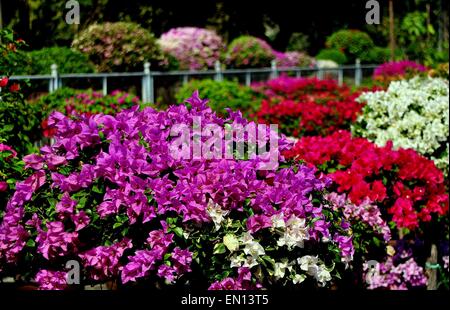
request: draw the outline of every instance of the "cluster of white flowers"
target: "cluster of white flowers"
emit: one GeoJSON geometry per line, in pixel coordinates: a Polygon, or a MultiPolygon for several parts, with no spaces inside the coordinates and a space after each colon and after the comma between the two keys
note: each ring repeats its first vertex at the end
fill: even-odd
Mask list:
{"type": "Polygon", "coordinates": [[[302,283],[308,276],[314,277],[320,286],[325,286],[327,282],[331,281],[331,276],[330,272],[334,268],[327,268],[324,263],[319,260],[317,256],[306,255],[299,258],[295,261],[290,262],[286,259],[282,259],[281,262],[276,262],[274,265],[274,277],[278,279],[285,277],[287,272],[290,274],[289,277],[294,284],[302,283]],[[298,266],[300,270],[294,267],[298,266]]]}
{"type": "Polygon", "coordinates": [[[306,225],[306,220],[293,216],[292,215],[286,223],[284,219],[284,215],[281,213],[272,216],[271,219],[273,228],[279,228],[281,236],[276,244],[279,246],[286,246],[290,249],[295,247],[299,247],[303,248],[305,240],[309,240],[309,235],[308,228],[306,225]]]}
{"type": "Polygon", "coordinates": [[[215,229],[217,232],[220,228],[222,223],[229,212],[228,210],[224,210],[221,206],[215,203],[211,200],[209,200],[207,208],[207,213],[212,220],[215,225],[215,229]]]}
{"type": "MultiPolygon", "coordinates": [[[[334,267],[329,268],[316,256],[305,255],[290,261],[288,258],[282,258],[278,262],[266,255],[264,248],[248,231],[238,238],[232,234],[228,234],[223,238],[223,242],[228,250],[232,253],[230,260],[230,267],[235,268],[246,267],[251,268],[259,265],[264,259],[273,265],[273,277],[278,280],[283,279],[289,279],[294,285],[303,282],[308,276],[314,277],[320,286],[324,286],[332,279],[330,273],[334,267]]],[[[282,214],[272,216],[273,228],[278,228],[282,235],[277,243],[278,246],[287,246],[290,251],[296,246],[303,247],[303,240],[308,240],[309,238],[305,224],[305,220],[294,216],[285,221],[282,214]]]]}
{"type": "Polygon", "coordinates": [[[354,126],[353,130],[383,147],[388,141],[392,141],[395,148],[411,148],[434,160],[437,166],[448,173],[449,157],[449,146],[448,142],[449,132],[449,81],[439,78],[426,78],[416,77],[410,80],[395,81],[391,83],[386,91],[367,92],[362,94],[357,100],[366,103],[363,114],[358,118],[358,125],[354,126]],[[436,154],[437,150],[441,154],[436,154]]]}

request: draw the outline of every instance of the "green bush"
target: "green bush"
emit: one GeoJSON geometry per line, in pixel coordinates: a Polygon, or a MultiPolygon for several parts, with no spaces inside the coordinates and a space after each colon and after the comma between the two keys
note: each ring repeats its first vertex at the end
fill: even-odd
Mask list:
{"type": "Polygon", "coordinates": [[[389,61],[390,57],[390,49],[376,46],[365,52],[361,53],[360,58],[361,62],[368,63],[374,63],[379,64],[384,63],[389,61]]]}
{"type": "Polygon", "coordinates": [[[216,81],[207,79],[205,80],[193,80],[181,87],[177,92],[175,96],[178,103],[182,103],[185,99],[190,97],[195,90],[198,90],[200,97],[209,99],[208,105],[215,111],[222,115],[226,113],[226,108],[230,108],[233,110],[240,110],[245,115],[249,115],[257,110],[260,104],[259,96],[249,87],[241,85],[237,82],[233,81],[216,81]]]}
{"type": "Polygon", "coordinates": [[[17,98],[14,100],[0,100],[0,140],[13,147],[21,156],[32,152],[36,150],[35,143],[41,140],[42,137],[40,127],[41,111],[37,105],[28,103],[23,100],[23,98],[17,98]]]}
{"type": "Polygon", "coordinates": [[[261,39],[255,37],[249,36],[240,36],[232,41],[229,46],[226,56],[226,61],[229,66],[236,68],[251,68],[270,67],[272,61],[275,57],[273,50],[268,43],[261,39]]]}
{"type": "Polygon", "coordinates": [[[357,30],[339,30],[327,38],[326,42],[326,46],[329,48],[337,49],[341,51],[346,54],[348,62],[354,62],[356,58],[359,58],[370,50],[375,46],[373,41],[367,33],[357,30]]]}
{"type": "Polygon", "coordinates": [[[343,64],[347,63],[347,58],[345,54],[339,50],[337,49],[322,49],[315,58],[318,60],[331,60],[337,63],[338,64],[343,64]]]}
{"type": "Polygon", "coordinates": [[[147,61],[151,62],[154,67],[159,65],[163,59],[163,55],[155,38],[152,33],[134,23],[122,22],[114,23],[93,24],[79,34],[72,43],[72,47],[87,55],[94,64],[99,72],[142,71],[144,62],[147,61]]]}
{"type": "Polygon", "coordinates": [[[28,65],[24,70],[23,74],[51,74],[51,64],[57,64],[59,73],[90,73],[95,71],[95,66],[91,63],[86,55],[66,47],[51,47],[26,53],[29,60],[28,65]]]}

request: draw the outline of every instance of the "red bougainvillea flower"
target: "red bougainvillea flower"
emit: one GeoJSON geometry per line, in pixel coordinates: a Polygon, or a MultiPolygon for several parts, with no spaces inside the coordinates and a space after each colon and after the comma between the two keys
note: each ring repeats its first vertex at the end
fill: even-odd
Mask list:
{"type": "Polygon", "coordinates": [[[10,91],[13,92],[19,91],[20,89],[20,85],[17,83],[13,83],[10,87],[10,91]]]}
{"type": "Polygon", "coordinates": [[[388,143],[385,147],[379,147],[364,138],[352,138],[350,133],[346,131],[339,131],[329,136],[323,137],[305,137],[299,140],[292,150],[286,152],[285,157],[301,159],[317,167],[331,177],[336,184],[338,192],[347,193],[350,200],[358,205],[367,199],[380,205],[381,209],[392,215],[392,219],[398,226],[413,229],[417,228],[421,222],[431,222],[433,214],[440,216],[447,214],[449,205],[442,171],[437,168],[432,161],[409,149],[392,150],[392,143],[388,143]]]}
{"type": "Polygon", "coordinates": [[[2,88],[6,86],[8,84],[9,78],[7,77],[2,77],[4,78],[0,78],[0,87],[2,87],[2,88]]]}

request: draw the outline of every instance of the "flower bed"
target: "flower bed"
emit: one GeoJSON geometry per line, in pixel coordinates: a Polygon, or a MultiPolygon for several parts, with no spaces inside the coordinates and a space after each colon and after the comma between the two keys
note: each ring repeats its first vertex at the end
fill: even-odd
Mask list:
{"type": "Polygon", "coordinates": [[[348,193],[350,199],[353,203],[360,204],[367,199],[378,204],[383,212],[390,214],[390,218],[399,228],[417,229],[422,222],[430,222],[433,217],[445,216],[448,212],[448,198],[442,173],[433,163],[413,150],[392,150],[392,143],[380,148],[364,138],[352,138],[349,132],[339,131],[327,137],[305,137],[299,140],[293,149],[284,154],[290,158],[298,158],[312,164],[330,176],[337,186],[337,192],[348,193]]]}
{"type": "MultiPolygon", "coordinates": [[[[258,171],[260,159],[240,160],[187,160],[172,158],[170,143],[176,138],[169,135],[173,123],[191,125],[194,117],[200,117],[205,124],[247,124],[238,112],[225,119],[218,118],[196,94],[188,100],[190,111],[183,105],[170,107],[167,111],[158,112],[150,108],[139,111],[138,106],[112,115],[82,115],[67,117],[55,111],[50,118],[50,124],[57,128],[54,145],[42,147],[40,154],[27,155],[24,159],[26,166],[33,174],[24,181],[17,183],[16,191],[8,203],[0,229],[1,275],[20,275],[24,280],[34,278],[43,290],[66,288],[63,280],[67,272],[65,265],[68,259],[82,261],[82,283],[96,283],[110,280],[131,286],[134,282],[160,286],[173,284],[214,289],[236,289],[284,286],[310,287],[327,286],[339,282],[338,274],[351,262],[354,251],[348,221],[344,219],[344,208],[336,206],[323,195],[330,179],[314,176],[314,170],[304,165],[284,166],[283,157],[275,171],[258,171]]],[[[280,136],[278,140],[279,150],[286,150],[290,144],[280,136]]],[[[357,215],[348,217],[357,221],[357,215]]]]}

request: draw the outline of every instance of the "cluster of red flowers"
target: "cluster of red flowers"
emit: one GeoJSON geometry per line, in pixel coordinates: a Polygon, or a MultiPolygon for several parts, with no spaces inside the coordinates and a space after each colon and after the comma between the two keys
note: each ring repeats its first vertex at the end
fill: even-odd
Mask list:
{"type": "Polygon", "coordinates": [[[380,209],[388,212],[398,227],[405,227],[411,229],[417,228],[420,222],[430,222],[433,214],[442,215],[447,215],[449,204],[442,172],[436,167],[432,161],[409,149],[393,150],[391,143],[382,148],[363,138],[352,138],[350,133],[346,131],[338,131],[327,137],[305,137],[299,140],[293,149],[284,154],[289,158],[301,159],[318,167],[320,171],[327,173],[333,180],[337,186],[338,192],[346,192],[353,203],[358,204],[367,199],[380,205],[380,209]]]}
{"type": "Polygon", "coordinates": [[[349,129],[351,123],[355,121],[363,106],[354,100],[360,95],[360,91],[356,92],[352,92],[347,86],[340,86],[333,80],[321,80],[314,78],[301,78],[281,77],[262,84],[256,85],[253,88],[264,95],[266,99],[262,101],[261,107],[257,114],[259,123],[279,124],[281,132],[290,136],[319,135],[324,135],[329,134],[339,129],[349,129]]]}
{"type": "Polygon", "coordinates": [[[362,105],[354,101],[330,101],[325,104],[318,104],[310,101],[298,102],[290,100],[286,100],[276,104],[271,104],[268,100],[263,100],[261,107],[257,114],[259,123],[275,124],[279,124],[281,131],[289,136],[320,135],[324,135],[329,134],[339,129],[348,128],[352,122],[356,121],[357,115],[361,112],[362,105]]]}
{"type": "MultiPolygon", "coordinates": [[[[7,77],[4,77],[0,78],[0,88],[4,88],[8,85],[9,81],[9,78],[7,77]]],[[[13,83],[9,86],[9,90],[12,92],[16,92],[20,90],[20,85],[17,83],[13,83]]]]}

